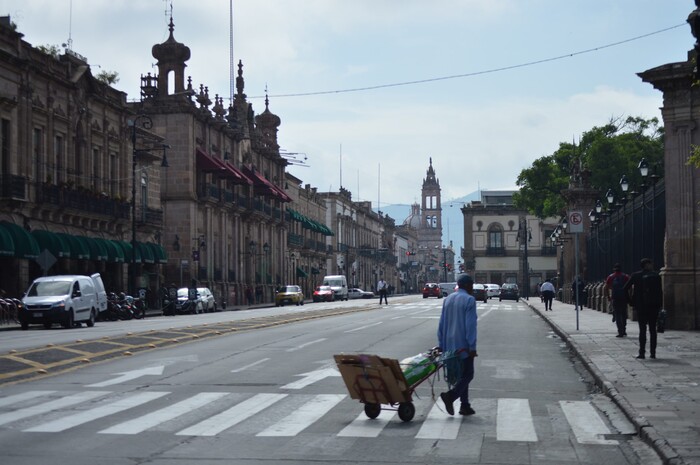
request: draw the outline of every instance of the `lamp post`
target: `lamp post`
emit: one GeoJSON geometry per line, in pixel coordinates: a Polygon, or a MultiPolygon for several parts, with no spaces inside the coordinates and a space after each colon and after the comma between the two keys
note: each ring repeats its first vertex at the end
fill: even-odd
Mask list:
{"type": "Polygon", "coordinates": [[[150,130],[153,126],[153,122],[151,118],[145,114],[141,114],[128,121],[128,125],[131,129],[132,157],[132,172],[131,201],[131,242],[132,250],[129,275],[129,284],[131,288],[129,291],[132,296],[136,294],[137,288],[136,263],[136,251],[137,247],[136,234],[136,171],[139,153],[147,153],[153,150],[163,150],[163,156],[160,166],[166,168],[169,166],[167,160],[167,150],[171,146],[163,143],[160,147],[151,147],[145,150],[137,150],[136,143],[137,130],[139,127],[146,130],[150,130]]]}
{"type": "Polygon", "coordinates": [[[528,244],[531,239],[531,234],[530,230],[527,226],[527,219],[522,217],[519,223],[519,227],[517,239],[523,246],[524,255],[523,256],[523,285],[524,297],[529,301],[529,273],[528,250],[528,244]]]}

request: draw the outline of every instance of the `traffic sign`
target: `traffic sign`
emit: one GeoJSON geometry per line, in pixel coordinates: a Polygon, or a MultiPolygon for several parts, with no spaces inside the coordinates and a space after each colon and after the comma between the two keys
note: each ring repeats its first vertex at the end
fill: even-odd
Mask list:
{"type": "Polygon", "coordinates": [[[569,230],[570,233],[583,233],[583,213],[580,211],[570,211],[568,216],[569,230]]]}

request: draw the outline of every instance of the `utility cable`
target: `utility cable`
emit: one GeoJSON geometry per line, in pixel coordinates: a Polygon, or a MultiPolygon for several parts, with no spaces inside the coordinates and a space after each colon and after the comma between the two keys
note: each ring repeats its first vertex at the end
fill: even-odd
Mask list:
{"type": "MultiPolygon", "coordinates": [[[[634,37],[611,43],[600,46],[553,57],[512,65],[496,68],[468,73],[401,82],[345,89],[296,93],[269,95],[268,97],[278,98],[287,97],[299,97],[357,92],[412,85],[448,80],[471,77],[532,66],[560,60],[594,52],[621,45],[672,30],[686,25],[686,23],[682,23],[659,30],[634,37]]],[[[255,99],[264,98],[264,96],[249,97],[255,99]]]]}

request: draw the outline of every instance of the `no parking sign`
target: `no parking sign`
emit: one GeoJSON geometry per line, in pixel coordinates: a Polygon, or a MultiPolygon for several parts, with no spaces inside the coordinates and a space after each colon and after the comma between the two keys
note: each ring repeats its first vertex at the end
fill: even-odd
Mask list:
{"type": "Polygon", "coordinates": [[[569,233],[583,233],[583,213],[580,211],[572,211],[568,213],[569,233]]]}

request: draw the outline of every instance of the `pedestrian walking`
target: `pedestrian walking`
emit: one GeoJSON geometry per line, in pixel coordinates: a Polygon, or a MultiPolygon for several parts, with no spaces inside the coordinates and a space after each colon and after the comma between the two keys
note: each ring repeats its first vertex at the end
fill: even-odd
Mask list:
{"type": "Polygon", "coordinates": [[[663,294],[660,275],[654,271],[652,261],[644,257],[640,262],[641,269],[631,275],[624,288],[628,301],[633,307],[636,312],[639,326],[639,348],[638,359],[645,359],[647,325],[650,333],[650,358],[655,359],[657,342],[657,318],[663,303],[663,294]]]}
{"type": "Polygon", "coordinates": [[[612,321],[616,323],[618,333],[616,337],[620,338],[626,336],[627,306],[627,295],[624,287],[630,276],[621,271],[621,265],[617,262],[613,267],[613,272],[606,279],[604,291],[609,303],[612,308],[612,321]]]}
{"type": "Polygon", "coordinates": [[[387,304],[388,306],[387,295],[387,283],[382,279],[384,278],[380,278],[379,282],[377,284],[377,290],[379,294],[379,304],[381,305],[383,299],[386,305],[387,304]]]}
{"type": "Polygon", "coordinates": [[[469,402],[469,385],[474,376],[474,359],[477,355],[476,347],[477,341],[477,324],[476,301],[473,295],[473,280],[469,275],[463,274],[457,280],[458,289],[447,296],[444,301],[437,334],[439,347],[446,353],[452,353],[456,358],[451,360],[457,363],[448,365],[448,377],[452,378],[450,365],[454,366],[453,370],[458,373],[451,389],[439,395],[448,414],[454,415],[454,403],[458,398],[461,403],[459,414],[464,415],[471,415],[475,413],[469,402]]]}
{"type": "Polygon", "coordinates": [[[552,311],[552,304],[555,293],[555,288],[553,284],[549,278],[541,285],[541,293],[543,301],[545,304],[545,311],[552,311]]]}
{"type": "Polygon", "coordinates": [[[585,287],[585,283],[581,277],[578,274],[571,285],[572,297],[574,301],[575,308],[578,307],[582,309],[584,304],[585,298],[585,293],[584,291],[585,287]]]}

